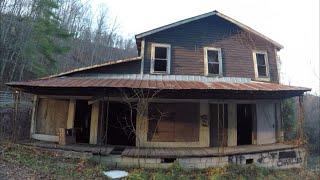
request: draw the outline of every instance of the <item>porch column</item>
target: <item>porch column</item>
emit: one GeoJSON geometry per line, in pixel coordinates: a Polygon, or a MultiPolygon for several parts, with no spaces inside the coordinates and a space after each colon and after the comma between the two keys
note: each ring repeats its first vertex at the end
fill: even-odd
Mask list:
{"type": "Polygon", "coordinates": [[[233,103],[229,104],[228,105],[228,146],[237,146],[237,104],[233,103]]]}
{"type": "Polygon", "coordinates": [[[138,105],[136,119],[136,146],[139,147],[145,147],[147,143],[148,124],[148,103],[146,100],[142,100],[138,105]]]}
{"type": "Polygon", "coordinates": [[[210,145],[210,136],[209,123],[210,119],[209,106],[209,101],[207,100],[201,100],[200,103],[200,117],[199,134],[199,143],[201,147],[209,147],[210,145]]]}
{"type": "Polygon", "coordinates": [[[36,121],[37,111],[38,101],[38,97],[39,96],[35,95],[34,94],[33,101],[32,115],[31,120],[30,135],[30,139],[34,133],[35,135],[36,127],[36,121]]]}
{"type": "Polygon", "coordinates": [[[276,118],[276,138],[277,142],[282,142],[284,141],[284,137],[282,121],[281,112],[281,106],[280,102],[278,102],[275,104],[276,118]]]}
{"type": "Polygon", "coordinates": [[[67,125],[67,129],[70,129],[74,127],[75,110],[76,103],[77,102],[73,99],[70,99],[69,103],[68,112],[67,125]]]}
{"type": "Polygon", "coordinates": [[[92,144],[97,144],[98,128],[99,111],[99,107],[100,103],[99,101],[92,104],[91,120],[90,129],[90,138],[89,143],[92,144]]]}

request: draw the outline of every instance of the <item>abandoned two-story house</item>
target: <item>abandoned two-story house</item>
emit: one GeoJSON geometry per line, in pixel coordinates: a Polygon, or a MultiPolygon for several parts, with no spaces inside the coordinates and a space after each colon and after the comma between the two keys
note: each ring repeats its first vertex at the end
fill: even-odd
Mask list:
{"type": "Polygon", "coordinates": [[[207,13],[186,19],[136,35],[138,57],[128,59],[111,61],[101,64],[73,70],[48,77],[28,81],[7,83],[16,90],[34,94],[34,105],[31,126],[31,138],[45,142],[60,142],[61,138],[71,136],[73,140],[63,144],[73,143],[73,147],[80,144],[102,145],[106,158],[118,153],[117,158],[111,158],[110,162],[125,165],[135,165],[138,159],[143,159],[142,167],[158,167],[165,166],[176,160],[184,167],[202,168],[232,163],[242,164],[253,163],[270,167],[293,167],[300,166],[304,157],[303,148],[283,143],[283,133],[280,104],[283,99],[303,95],[310,88],[283,85],[279,83],[279,65],[277,53],[283,46],[243,24],[217,11],[207,13]]]}

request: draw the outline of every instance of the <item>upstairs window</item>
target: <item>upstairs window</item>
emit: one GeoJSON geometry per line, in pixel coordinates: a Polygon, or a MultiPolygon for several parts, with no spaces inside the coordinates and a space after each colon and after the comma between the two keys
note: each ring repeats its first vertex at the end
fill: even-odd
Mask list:
{"type": "Polygon", "coordinates": [[[254,65],[255,71],[255,75],[256,79],[265,80],[269,80],[269,68],[268,61],[267,52],[261,51],[254,51],[253,54],[254,65]]]}
{"type": "Polygon", "coordinates": [[[206,47],[204,49],[204,63],[205,71],[204,69],[205,75],[222,75],[222,59],[221,50],[220,48],[206,47]]]}
{"type": "Polygon", "coordinates": [[[159,73],[160,74],[170,74],[170,59],[171,61],[170,52],[170,45],[166,44],[152,44],[151,51],[151,73],[155,73],[155,74],[159,73]]]}

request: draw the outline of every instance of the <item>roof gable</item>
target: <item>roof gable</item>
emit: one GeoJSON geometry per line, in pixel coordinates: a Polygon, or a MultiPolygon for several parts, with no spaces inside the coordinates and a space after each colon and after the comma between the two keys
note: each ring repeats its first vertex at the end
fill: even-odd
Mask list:
{"type": "Polygon", "coordinates": [[[140,39],[147,36],[151,35],[158,32],[185,24],[191,22],[201,19],[211,16],[215,16],[214,15],[226,20],[235,25],[246,31],[254,34],[266,40],[275,45],[278,49],[282,49],[283,47],[282,45],[275,41],[262,34],[247,26],[225,15],[217,11],[213,11],[211,12],[196,16],[173,23],[151,30],[135,35],[136,39],[140,39]]]}

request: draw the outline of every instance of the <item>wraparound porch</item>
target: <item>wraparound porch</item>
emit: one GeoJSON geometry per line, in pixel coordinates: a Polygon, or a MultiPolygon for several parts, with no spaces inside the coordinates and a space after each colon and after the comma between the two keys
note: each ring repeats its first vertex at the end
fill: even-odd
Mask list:
{"type": "Polygon", "coordinates": [[[39,141],[32,142],[22,143],[24,145],[42,148],[51,149],[56,149],[70,151],[82,152],[91,153],[95,155],[101,155],[105,156],[112,155],[120,155],[126,157],[133,157],[156,158],[168,158],[191,157],[214,157],[246,154],[267,152],[281,150],[288,150],[298,148],[298,146],[290,144],[279,143],[260,145],[245,145],[230,147],[188,147],[184,148],[180,147],[176,148],[142,148],[127,146],[111,146],[113,145],[104,146],[84,144],[77,144],[61,145],[54,143],[39,141]],[[115,149],[118,152],[114,152],[115,149]]]}

